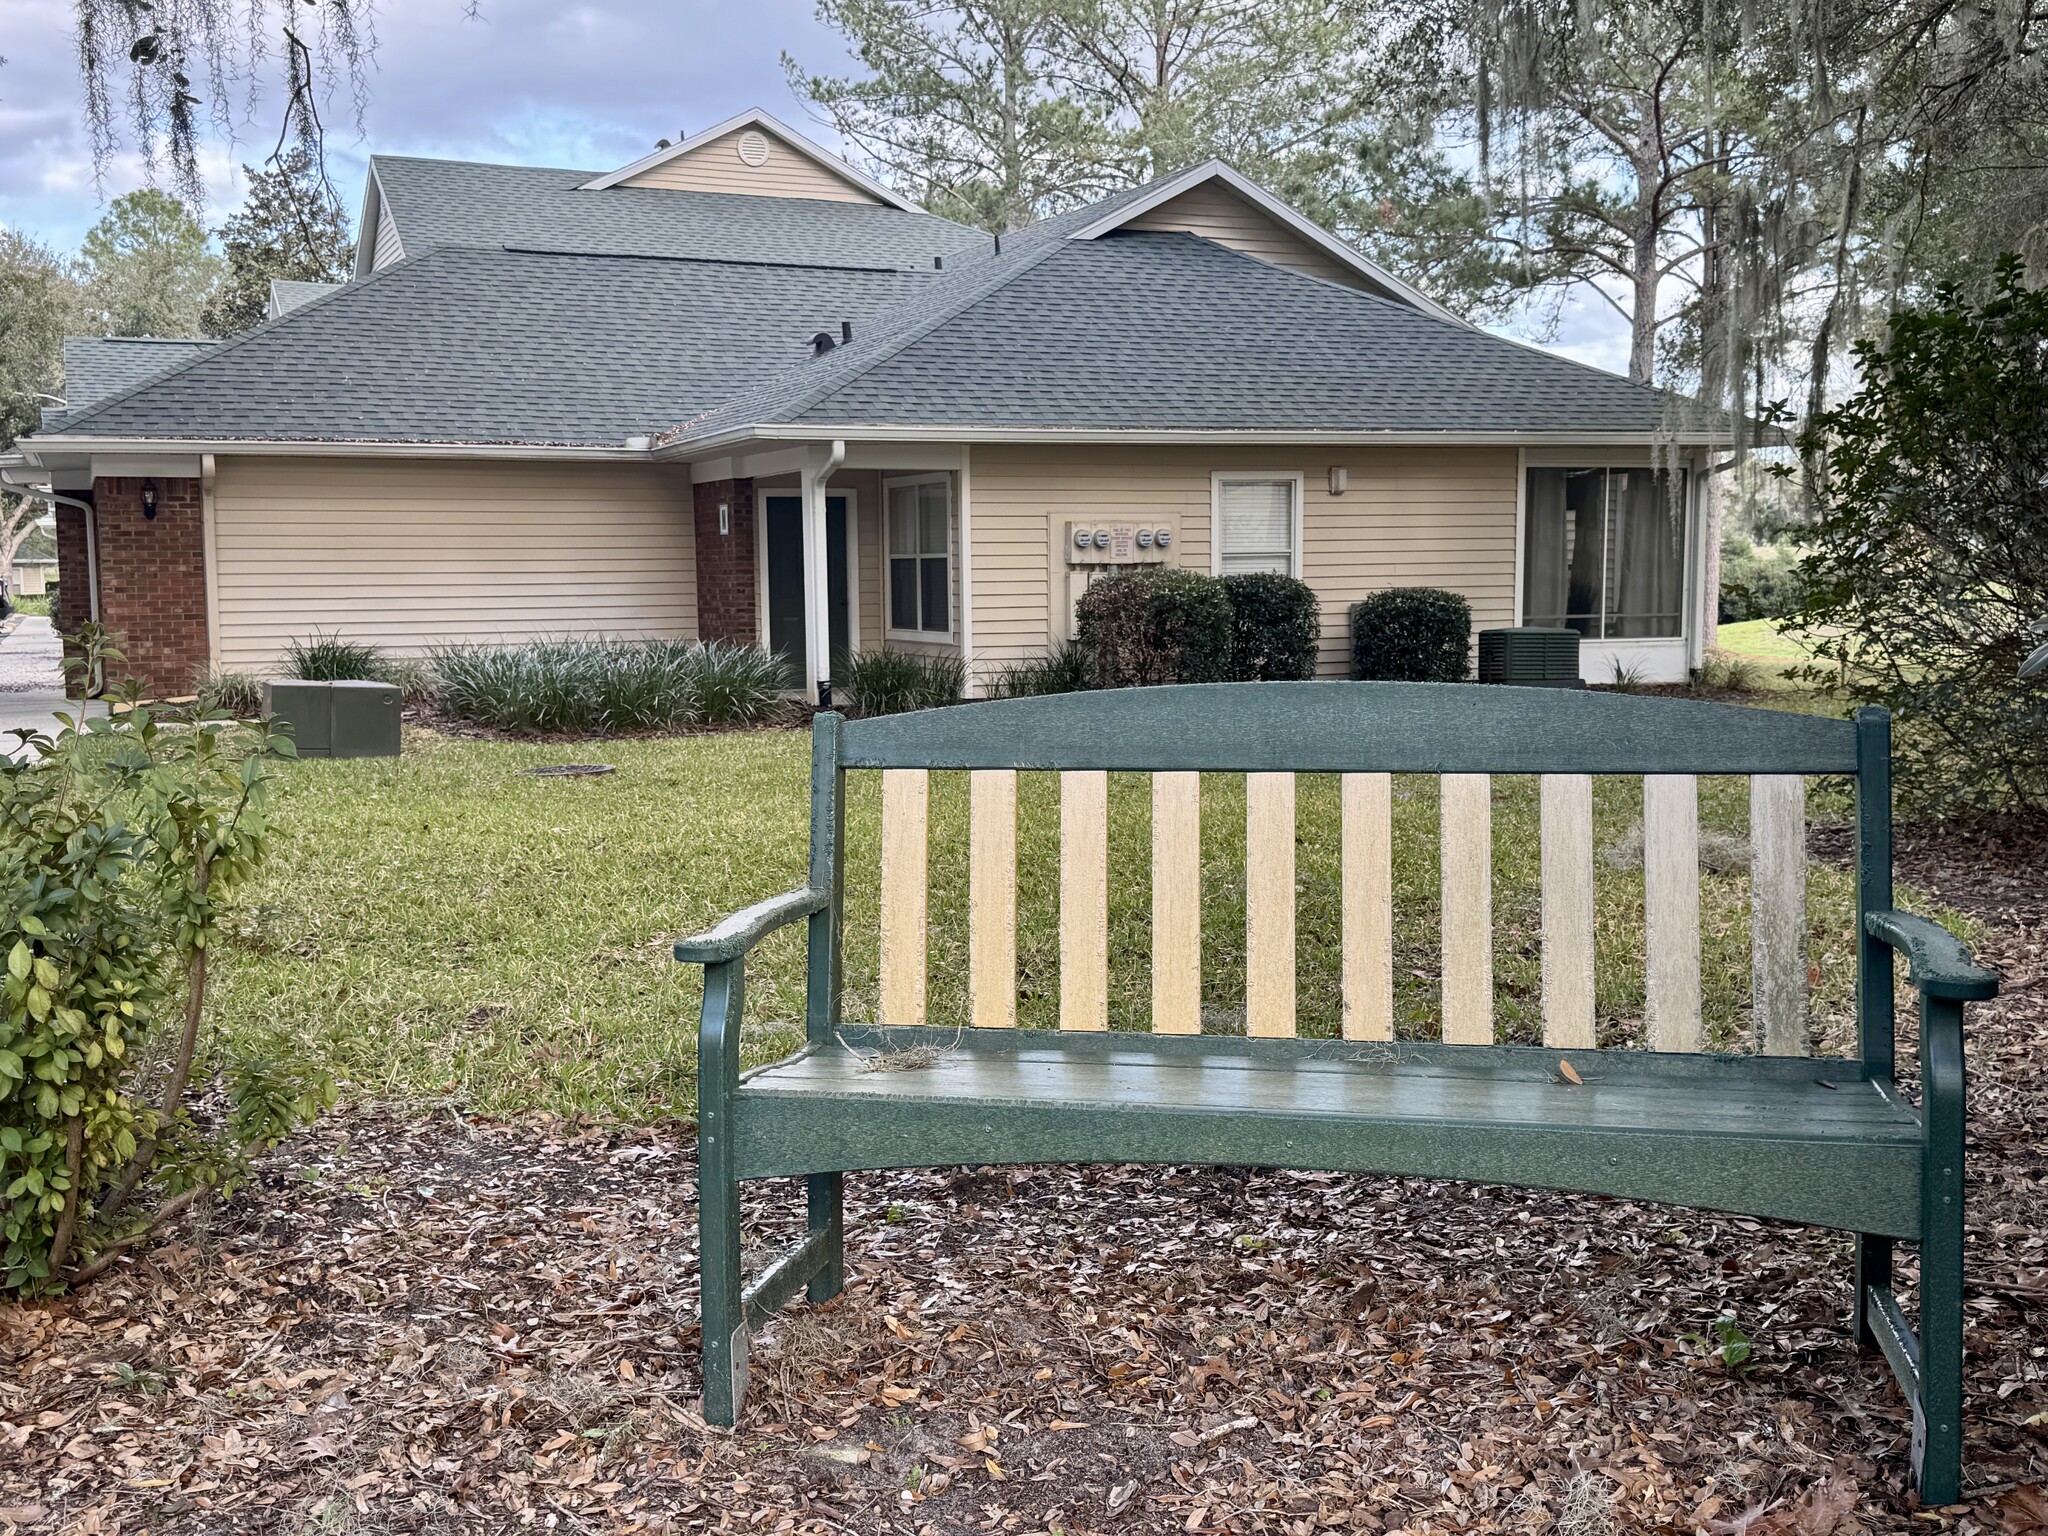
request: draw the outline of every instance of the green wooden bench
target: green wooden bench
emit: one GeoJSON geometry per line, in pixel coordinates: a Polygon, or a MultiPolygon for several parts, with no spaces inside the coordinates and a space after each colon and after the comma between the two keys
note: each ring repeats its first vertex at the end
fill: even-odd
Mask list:
{"type": "Polygon", "coordinates": [[[1106,1162],[1249,1165],[1477,1180],[1722,1210],[1843,1230],[1856,1236],[1853,1330],[1887,1357],[1912,1407],[1914,1464],[1924,1501],[1953,1501],[1960,1482],[1964,1097],[1963,1002],[1994,996],[1997,980],[1936,924],[1892,910],[1889,717],[1866,709],[1852,722],[1694,702],[1505,687],[1318,682],[1176,687],[993,702],[852,723],[825,713],[814,722],[810,880],[676,946],[677,959],[705,966],[699,1064],[702,1341],[706,1417],[732,1425],[746,1397],[748,1336],[801,1290],[821,1302],[841,1289],[844,1171],[941,1165],[1106,1162]],[[1750,775],[1754,1054],[1707,1054],[1701,1018],[1697,774],[1750,775]],[[1853,1058],[1807,1056],[1805,778],[1852,775],[1858,803],[1859,1051],[1853,1058]],[[1606,1050],[1562,1073],[1559,1054],[1595,1046],[1593,774],[1642,777],[1647,1050],[1606,1050]],[[1494,1045],[1490,780],[1492,775],[1540,775],[1544,1048],[1494,1045]],[[1441,775],[1442,1040],[1363,1048],[1392,1038],[1391,773],[1441,775]],[[1342,774],[1342,1038],[1296,1038],[1294,774],[1342,774]],[[1246,1032],[1201,1032],[1200,773],[1246,773],[1246,1032]],[[1107,1031],[1107,772],[1152,774],[1152,1031],[1107,1031]],[[1060,773],[1060,1029],[1015,1026],[1017,771],[1060,773]],[[969,1005],[973,1029],[926,1025],[927,800],[931,770],[971,770],[969,1005]],[[882,772],[879,1027],[841,1019],[846,773],[882,772]],[[741,1074],[739,1051],[747,952],[773,930],[808,923],[807,1044],[791,1058],[741,1074]],[[808,1237],[742,1289],[739,1197],[742,1180],[798,1175],[808,1177],[808,1237]],[[1921,1108],[1894,1084],[1894,951],[1906,954],[1920,999],[1921,1108]],[[1891,1288],[1894,1242],[1921,1244],[1917,1336],[1891,1288]],[[867,1071],[858,1055],[923,1046],[939,1059],[921,1071],[867,1071]]]}

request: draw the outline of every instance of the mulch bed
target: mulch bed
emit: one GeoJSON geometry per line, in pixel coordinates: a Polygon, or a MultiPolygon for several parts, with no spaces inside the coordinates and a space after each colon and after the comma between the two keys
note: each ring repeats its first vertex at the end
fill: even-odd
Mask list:
{"type": "MultiPolygon", "coordinates": [[[[795,1308],[756,1343],[753,1400],[738,1433],[708,1430],[696,1413],[694,1151],[687,1131],[630,1133],[363,1112],[336,1117],[268,1159],[256,1183],[175,1242],[57,1304],[0,1309],[0,1536],[16,1528],[91,1532],[782,1531],[925,1533],[1663,1531],[1815,1536],[1861,1531],[2048,1532],[2048,988],[2048,838],[2038,831],[1964,846],[1907,838],[1901,872],[1986,924],[1982,956],[2007,974],[2006,996],[1973,1011],[1967,1507],[1919,1511],[1905,1489],[1907,1414],[1883,1366],[1847,1344],[1848,1245],[1836,1235],[1593,1198],[1318,1174],[1164,1169],[947,1170],[852,1177],[848,1292],[829,1307],[795,1308]],[[1723,1316],[1753,1342],[1741,1370],[1714,1358],[1723,1316]]],[[[762,1252],[790,1241],[801,1219],[795,1190],[774,1186],[752,1200],[762,1252]]]]}

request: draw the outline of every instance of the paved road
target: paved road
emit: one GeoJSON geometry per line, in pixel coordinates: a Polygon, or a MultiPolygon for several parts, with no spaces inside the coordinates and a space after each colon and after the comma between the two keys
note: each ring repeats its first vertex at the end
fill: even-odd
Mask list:
{"type": "Polygon", "coordinates": [[[23,616],[13,632],[0,640],[0,751],[16,749],[18,743],[9,733],[18,726],[49,731],[57,730],[56,712],[76,713],[76,706],[67,700],[62,683],[61,644],[47,616],[23,616]]]}

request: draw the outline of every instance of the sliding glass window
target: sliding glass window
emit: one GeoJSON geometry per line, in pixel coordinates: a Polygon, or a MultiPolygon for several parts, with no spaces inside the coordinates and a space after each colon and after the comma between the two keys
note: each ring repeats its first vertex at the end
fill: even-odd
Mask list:
{"type": "Polygon", "coordinates": [[[1682,635],[1688,493],[1688,472],[1634,468],[1542,468],[1528,470],[1524,548],[1523,622],[1534,627],[1571,627],[1590,640],[1676,638],[1682,635]]]}

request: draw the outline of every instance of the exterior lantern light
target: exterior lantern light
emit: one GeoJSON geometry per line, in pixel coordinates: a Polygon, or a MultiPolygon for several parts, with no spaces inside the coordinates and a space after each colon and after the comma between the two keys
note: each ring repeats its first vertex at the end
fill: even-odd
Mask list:
{"type": "Polygon", "coordinates": [[[140,502],[143,515],[147,520],[154,520],[158,510],[158,492],[154,480],[145,479],[140,490],[140,502]]]}

